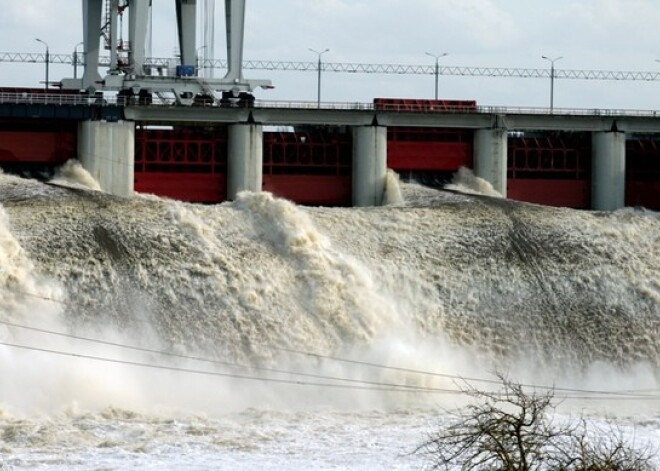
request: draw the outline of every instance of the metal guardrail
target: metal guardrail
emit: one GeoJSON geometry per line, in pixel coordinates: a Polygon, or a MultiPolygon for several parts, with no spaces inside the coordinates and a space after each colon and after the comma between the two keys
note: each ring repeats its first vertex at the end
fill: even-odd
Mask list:
{"type": "Polygon", "coordinates": [[[319,105],[316,101],[311,102],[305,101],[276,101],[258,100],[254,103],[256,108],[313,110],[362,111],[374,111],[404,113],[445,114],[463,114],[542,115],[604,117],[637,117],[660,118],[660,111],[652,110],[604,109],[582,108],[557,108],[551,109],[547,107],[520,107],[480,105],[473,109],[461,105],[455,108],[447,107],[440,109],[431,110],[425,105],[416,106],[409,103],[398,105],[388,104],[386,109],[381,109],[372,103],[323,102],[319,105]]]}
{"type": "Polygon", "coordinates": [[[112,96],[105,96],[101,97],[92,95],[78,94],[50,93],[32,93],[22,92],[16,93],[4,92],[0,92],[0,104],[17,104],[40,105],[73,106],[89,106],[93,105],[100,106],[106,106],[110,105],[117,106],[122,106],[126,105],[125,101],[122,97],[112,96]]]}
{"type": "Polygon", "coordinates": [[[660,111],[652,110],[620,109],[605,109],[583,108],[555,108],[553,109],[541,107],[524,107],[478,106],[478,112],[487,114],[530,115],[546,115],[569,116],[600,117],[626,117],[649,118],[660,118],[660,111]]]}
{"type": "Polygon", "coordinates": [[[262,100],[256,100],[254,106],[256,108],[264,108],[302,110],[316,110],[353,111],[374,111],[374,103],[348,102],[321,102],[320,104],[316,101],[284,101],[262,100]]]}
{"type": "MultiPolygon", "coordinates": [[[[196,104],[192,106],[219,109],[238,109],[247,107],[259,109],[273,109],[337,111],[370,111],[396,113],[453,114],[526,115],[547,115],[566,116],[660,118],[660,110],[651,110],[565,108],[525,107],[497,106],[477,106],[473,109],[459,106],[454,109],[450,107],[431,110],[426,105],[402,104],[388,104],[386,109],[372,103],[350,102],[323,102],[319,105],[317,101],[285,101],[257,100],[252,104],[237,103],[226,108],[217,104],[196,104]]],[[[129,98],[112,95],[99,96],[73,93],[20,93],[0,92],[0,104],[15,104],[69,106],[142,106],[165,107],[176,106],[174,96],[154,95],[150,104],[140,103],[137,97],[129,98]]]]}

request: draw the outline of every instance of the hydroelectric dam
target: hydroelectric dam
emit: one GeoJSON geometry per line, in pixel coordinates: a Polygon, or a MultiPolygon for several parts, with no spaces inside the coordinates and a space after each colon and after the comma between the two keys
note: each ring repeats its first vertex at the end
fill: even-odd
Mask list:
{"type": "Polygon", "coordinates": [[[504,197],[549,205],[610,210],[630,206],[660,207],[660,118],[652,112],[629,113],[604,110],[558,110],[481,107],[471,101],[379,99],[363,104],[276,102],[260,101],[224,106],[206,103],[181,106],[155,100],[142,104],[137,97],[95,98],[86,94],[56,93],[4,89],[0,94],[0,167],[45,171],[76,157],[108,192],[119,195],[146,192],[187,201],[214,203],[234,199],[240,191],[268,191],[301,204],[345,206],[380,205],[388,167],[408,179],[419,181],[446,181],[461,167],[470,168],[504,197]]]}
{"type": "Polygon", "coordinates": [[[448,182],[461,167],[469,168],[504,197],[527,202],[584,209],[611,210],[633,205],[660,210],[660,119],[654,111],[501,107],[482,106],[472,100],[426,100],[407,98],[375,98],[368,103],[328,103],[318,102],[279,102],[256,99],[253,90],[273,88],[270,80],[243,77],[243,52],[246,0],[225,0],[227,39],[227,74],[219,79],[201,77],[196,39],[197,2],[176,0],[179,53],[176,64],[155,64],[147,58],[147,32],[152,3],[146,0],[92,0],[83,3],[83,55],[74,54],[74,66],[84,64],[83,76],[49,81],[49,50],[42,59],[46,65],[45,89],[0,88],[0,167],[9,172],[46,178],[69,159],[78,159],[108,193],[127,196],[136,191],[192,202],[215,203],[235,199],[239,191],[267,191],[300,204],[335,206],[371,206],[381,204],[387,169],[395,170],[403,179],[438,186],[448,182]],[[128,40],[124,42],[122,26],[126,17],[128,40]],[[102,48],[110,54],[101,58],[102,48]],[[98,68],[108,68],[103,76],[98,68]]]}
{"type": "Polygon", "coordinates": [[[268,81],[243,78],[239,46],[244,1],[227,0],[230,74],[214,81],[201,77],[195,63],[194,0],[176,1],[182,55],[175,64],[154,65],[145,57],[143,37],[149,9],[169,2],[142,0],[84,0],[85,38],[83,77],[48,80],[43,87],[0,89],[0,400],[0,469],[128,469],[421,469],[430,463],[413,451],[438,428],[452,423],[451,408],[469,403],[473,388],[498,394],[505,374],[532,393],[554,393],[558,407],[548,415],[558,424],[593,424],[588,440],[613,437],[603,425],[611,422],[619,435],[653,451],[660,445],[660,220],[657,211],[660,200],[660,122],[653,111],[488,107],[474,101],[375,97],[366,103],[277,102],[255,98],[254,89],[272,86],[268,81]],[[458,172],[467,182],[438,190],[458,172]],[[117,35],[122,13],[129,41],[117,35]],[[106,58],[98,56],[101,41],[110,51],[106,58]]]}

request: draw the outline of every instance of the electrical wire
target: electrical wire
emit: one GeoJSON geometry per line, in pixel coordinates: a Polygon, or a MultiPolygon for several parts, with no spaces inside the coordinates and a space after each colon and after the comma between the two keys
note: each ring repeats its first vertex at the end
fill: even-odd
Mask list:
{"type": "MultiPolygon", "coordinates": [[[[127,345],[52,331],[0,321],[3,324],[34,331],[122,348],[191,360],[218,364],[235,368],[244,368],[280,374],[287,374],[296,376],[383,386],[416,388],[414,386],[375,382],[307,373],[297,372],[272,368],[244,365],[213,359],[191,356],[127,345]]],[[[282,347],[273,347],[274,350],[331,361],[411,374],[449,379],[456,381],[482,383],[502,386],[501,380],[462,376],[387,365],[314,353],[282,347]]],[[[520,383],[520,386],[536,390],[553,391],[568,393],[563,398],[587,399],[589,396],[572,396],[568,394],[586,394],[616,397],[627,397],[649,399],[655,399],[660,397],[654,394],[648,394],[654,391],[643,390],[609,391],[520,383]]],[[[65,302],[23,291],[22,294],[63,304],[65,302]]]]}
{"type": "Polygon", "coordinates": [[[79,353],[56,350],[40,347],[16,344],[7,342],[0,342],[0,345],[13,348],[32,351],[104,362],[170,371],[190,373],[202,375],[223,377],[237,379],[267,382],[303,386],[312,386],[341,389],[376,391],[387,392],[430,393],[457,394],[465,394],[465,392],[456,389],[438,388],[431,388],[419,386],[401,385],[395,385],[389,386],[377,387],[373,385],[367,385],[363,386],[343,384],[321,383],[254,376],[188,368],[157,364],[103,357],[79,353]]]}
{"type": "MultiPolygon", "coordinates": [[[[285,348],[281,348],[280,350],[298,354],[326,359],[344,363],[353,364],[382,369],[397,371],[404,373],[409,373],[450,379],[468,382],[472,382],[499,385],[503,384],[501,380],[472,377],[425,371],[421,370],[385,365],[357,360],[328,356],[285,348]]],[[[542,385],[527,383],[515,383],[521,386],[535,390],[556,391],[570,393],[609,395],[617,396],[630,394],[642,397],[646,397],[645,393],[652,392],[647,390],[636,390],[614,391],[572,388],[557,386],[542,385]]]]}
{"type": "MultiPolygon", "coordinates": [[[[239,364],[218,360],[180,354],[85,337],[37,328],[0,320],[0,324],[73,339],[138,351],[183,359],[210,363],[235,368],[241,368],[280,374],[368,385],[383,387],[406,388],[417,391],[420,389],[416,386],[377,382],[349,378],[298,372],[280,369],[239,364]]],[[[283,347],[272,347],[274,350],[299,355],[342,363],[423,376],[451,379],[455,381],[481,383],[502,386],[502,380],[472,377],[407,368],[332,356],[283,347]]],[[[660,399],[660,395],[654,393],[658,390],[636,390],[614,391],[574,388],[533,384],[529,383],[516,383],[521,386],[535,390],[567,393],[561,398],[570,399],[594,399],[593,395],[605,396],[601,399],[660,399]],[[575,396],[582,393],[584,396],[575,396]]],[[[65,305],[65,302],[33,293],[21,291],[15,291],[20,294],[65,305]]],[[[432,391],[437,388],[427,388],[432,391]]]]}
{"type": "MultiPolygon", "coordinates": [[[[236,368],[332,381],[337,381],[361,385],[355,387],[362,390],[370,387],[380,391],[404,391],[432,393],[459,393],[461,389],[435,388],[404,384],[381,382],[301,372],[272,368],[247,365],[200,357],[180,354],[86,337],[23,325],[7,321],[0,321],[0,323],[12,327],[83,341],[137,351],[182,359],[203,362],[236,368]]],[[[122,362],[129,365],[167,369],[172,368],[176,371],[203,374],[212,374],[237,378],[267,381],[283,382],[313,386],[326,386],[330,383],[315,383],[231,374],[232,373],[208,372],[183,368],[111,359],[69,352],[64,352],[0,342],[1,345],[63,355],[75,356],[99,361],[122,362]]],[[[617,391],[590,390],[574,388],[562,388],[545,386],[520,384],[521,386],[535,389],[564,392],[568,394],[560,396],[565,399],[582,399],[587,400],[600,399],[604,400],[609,399],[637,399],[656,400],[660,399],[659,395],[617,391]]],[[[435,376],[468,382],[486,382],[490,384],[502,385],[502,381],[490,380],[482,378],[468,378],[457,375],[435,373],[343,359],[339,358],[312,354],[314,357],[367,365],[371,367],[420,375],[435,376]]],[[[333,387],[342,386],[333,383],[333,387]]]]}
{"type": "Polygon", "coordinates": [[[220,360],[188,355],[180,354],[142,347],[123,344],[104,340],[85,337],[39,328],[27,326],[6,321],[0,321],[0,323],[8,326],[77,340],[90,342],[98,344],[165,356],[182,359],[214,364],[234,368],[247,369],[271,373],[305,377],[309,378],[320,379],[353,383],[402,388],[419,389],[419,386],[387,383],[317,374],[300,372],[281,369],[234,363],[220,360]]]}
{"type": "MultiPolygon", "coordinates": [[[[384,392],[392,392],[457,395],[474,395],[474,393],[468,390],[440,388],[417,387],[400,385],[395,387],[379,387],[367,385],[363,386],[342,384],[322,383],[253,376],[179,367],[102,357],[72,352],[67,352],[39,347],[22,345],[5,342],[0,342],[4,346],[19,349],[104,362],[138,367],[187,373],[236,379],[292,385],[352,390],[384,392]]],[[[561,399],[584,400],[660,400],[660,396],[623,396],[611,398],[588,396],[575,396],[565,395],[557,397],[561,399]]],[[[498,393],[491,393],[495,396],[506,396],[506,394],[498,393]]]]}

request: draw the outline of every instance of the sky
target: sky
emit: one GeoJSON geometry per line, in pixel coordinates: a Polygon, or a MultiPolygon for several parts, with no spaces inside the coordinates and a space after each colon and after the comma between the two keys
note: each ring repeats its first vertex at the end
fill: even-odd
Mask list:
{"type": "MultiPolygon", "coordinates": [[[[579,69],[660,71],[660,0],[247,0],[244,59],[253,60],[316,61],[318,56],[308,49],[330,50],[322,56],[325,62],[390,63],[432,65],[435,60],[424,53],[448,54],[440,59],[440,65],[547,68],[551,65],[541,56],[564,57],[556,63],[557,69],[579,69]]],[[[35,41],[36,37],[46,40],[53,54],[71,54],[76,44],[82,40],[82,0],[3,0],[0,15],[0,52],[43,52],[44,45],[35,41]]],[[[557,79],[554,86],[554,108],[660,109],[660,82],[622,82],[557,79]]],[[[550,99],[550,79],[532,79],[489,77],[459,77],[442,75],[438,78],[440,98],[477,100],[481,105],[548,107],[550,99]]],[[[381,75],[326,72],[322,76],[322,100],[340,102],[371,102],[374,97],[433,98],[435,77],[431,75],[381,75]]],[[[246,70],[245,77],[257,79],[271,79],[276,89],[255,91],[258,99],[273,100],[316,101],[318,75],[314,72],[282,72],[246,70]]],[[[177,46],[174,0],[154,0],[152,56],[173,57],[177,46]]],[[[38,86],[44,78],[44,64],[0,63],[0,86],[38,86]]],[[[217,0],[215,44],[216,59],[226,59],[224,15],[224,1],[217,0]]],[[[72,76],[72,66],[51,65],[50,80],[72,76]]]]}

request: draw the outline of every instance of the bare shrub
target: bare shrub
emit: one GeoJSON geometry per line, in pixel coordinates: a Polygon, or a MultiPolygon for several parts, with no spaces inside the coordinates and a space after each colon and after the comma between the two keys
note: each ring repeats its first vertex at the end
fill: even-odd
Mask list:
{"type": "Polygon", "coordinates": [[[428,456],[430,469],[438,469],[472,471],[539,471],[546,470],[569,471],[654,471],[652,462],[655,452],[649,446],[639,449],[630,444],[621,430],[610,424],[606,428],[590,427],[585,419],[557,424],[552,421],[550,412],[554,410],[554,391],[526,393],[521,385],[500,376],[503,386],[502,391],[488,392],[475,389],[468,385],[462,391],[474,398],[472,403],[451,413],[449,425],[433,433],[414,451],[428,456]]]}

